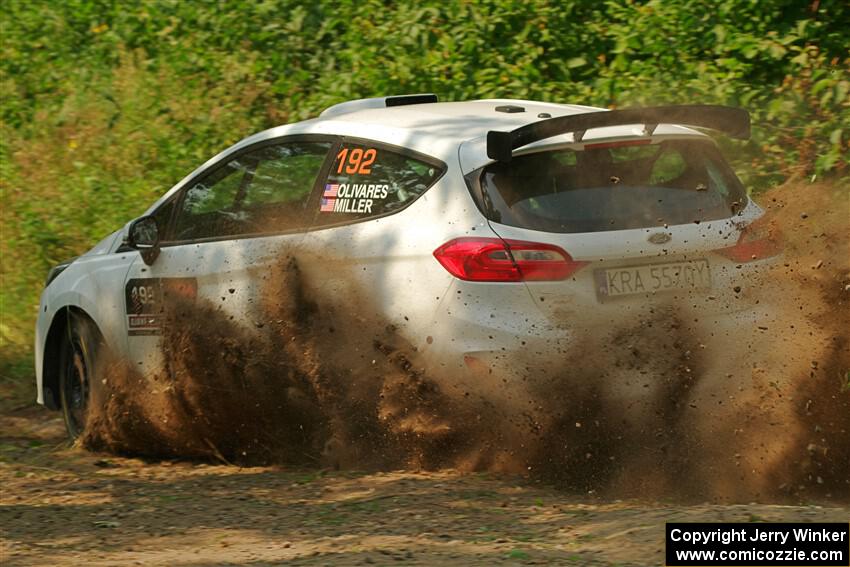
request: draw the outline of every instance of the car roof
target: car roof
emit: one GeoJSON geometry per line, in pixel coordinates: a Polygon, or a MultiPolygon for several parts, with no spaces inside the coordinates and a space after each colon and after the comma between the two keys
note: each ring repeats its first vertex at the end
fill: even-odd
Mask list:
{"type": "Polygon", "coordinates": [[[511,99],[485,99],[483,100],[456,102],[442,102],[356,110],[342,114],[333,115],[328,119],[365,124],[387,124],[398,128],[428,132],[462,141],[484,135],[490,130],[509,130],[543,119],[537,114],[548,113],[551,117],[606,110],[588,106],[559,104],[511,99]],[[496,111],[501,107],[524,110],[511,112],[496,111]]]}
{"type": "MultiPolygon", "coordinates": [[[[330,134],[365,138],[404,147],[425,153],[441,159],[457,154],[458,147],[465,142],[484,139],[490,130],[509,131],[546,118],[607,110],[590,106],[561,104],[514,99],[484,99],[475,101],[431,103],[360,108],[357,100],[332,107],[317,118],[269,130],[256,136],[273,137],[298,133],[330,134]],[[506,106],[521,107],[522,112],[503,112],[495,109],[506,106]]],[[[585,139],[593,139],[641,135],[642,125],[625,125],[590,130],[585,139]]],[[[696,131],[680,126],[662,125],[656,130],[656,134],[703,135],[696,131]]],[[[252,137],[244,141],[250,143],[257,141],[252,137]]],[[[363,103],[380,99],[363,99],[363,103]]]]}
{"type": "Polygon", "coordinates": [[[443,159],[452,154],[456,155],[458,146],[465,141],[484,136],[490,130],[511,130],[541,119],[538,114],[546,112],[554,117],[581,112],[591,112],[605,109],[576,105],[567,105],[511,99],[493,99],[459,102],[440,102],[397,106],[363,107],[357,103],[379,99],[365,99],[343,103],[329,108],[317,118],[277,127],[261,132],[242,141],[237,146],[248,145],[269,138],[295,134],[327,134],[366,138],[415,150],[443,159]],[[526,111],[509,113],[496,111],[496,106],[522,106],[526,111]]]}

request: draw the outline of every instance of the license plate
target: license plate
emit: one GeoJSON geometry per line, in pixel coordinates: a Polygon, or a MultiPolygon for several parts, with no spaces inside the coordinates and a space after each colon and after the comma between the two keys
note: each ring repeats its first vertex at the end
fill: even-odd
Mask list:
{"type": "Polygon", "coordinates": [[[709,264],[706,258],[684,262],[621,267],[594,271],[597,288],[597,292],[600,298],[688,289],[705,289],[711,287],[711,278],[709,264]]]}

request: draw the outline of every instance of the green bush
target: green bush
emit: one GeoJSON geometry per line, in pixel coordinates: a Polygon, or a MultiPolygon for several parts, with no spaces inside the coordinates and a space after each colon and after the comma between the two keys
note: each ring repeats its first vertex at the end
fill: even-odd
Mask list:
{"type": "Polygon", "coordinates": [[[81,252],[137,214],[196,165],[254,130],[314,116],[327,106],[348,99],[396,93],[437,92],[443,100],[508,97],[606,106],[672,103],[718,103],[745,107],[753,114],[753,138],[748,144],[724,142],[740,175],[756,191],[792,176],[847,176],[850,151],[850,8],[846,2],[783,0],[610,0],[606,2],[529,0],[379,1],[298,2],[290,0],[233,0],[225,1],[6,0],[2,14],[2,47],[0,51],[0,174],[2,178],[2,276],[0,337],[4,361],[29,356],[37,297],[48,266],[81,252]]]}

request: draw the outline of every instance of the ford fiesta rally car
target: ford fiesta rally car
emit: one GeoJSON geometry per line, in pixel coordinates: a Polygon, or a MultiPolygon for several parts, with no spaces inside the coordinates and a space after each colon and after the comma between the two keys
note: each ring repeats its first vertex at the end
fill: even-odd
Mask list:
{"type": "Polygon", "coordinates": [[[733,326],[758,317],[757,306],[740,287],[741,278],[779,252],[779,245],[763,224],[763,211],[752,201],[711,138],[692,127],[713,129],[737,138],[749,137],[749,115],[738,108],[693,105],[614,110],[517,100],[491,100],[439,103],[435,95],[411,95],[350,101],[328,108],[317,118],[266,130],[240,141],[192,172],[137,218],[81,256],[51,269],[40,303],[35,348],[38,402],[63,411],[70,436],[77,436],[84,426],[99,343],[144,373],[164,364],[157,345],[162,324],[161,296],[168,289],[198,299],[229,299],[221,305],[237,319],[250,317],[260,276],[284,248],[296,251],[301,268],[326,295],[340,295],[353,286],[367,291],[372,302],[412,345],[461,379],[495,373],[504,379],[562,364],[583,336],[606,333],[623,321],[633,321],[674,300],[688,313],[733,326]]]}

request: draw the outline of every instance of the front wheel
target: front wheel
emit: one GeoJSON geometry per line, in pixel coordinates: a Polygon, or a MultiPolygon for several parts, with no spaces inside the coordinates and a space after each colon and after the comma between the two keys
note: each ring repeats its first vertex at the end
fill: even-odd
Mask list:
{"type": "Polygon", "coordinates": [[[101,340],[93,323],[79,315],[71,313],[68,317],[67,328],[61,351],[59,385],[60,401],[67,432],[71,440],[76,440],[84,431],[89,413],[91,400],[91,390],[98,350],[101,350],[101,340]]]}

